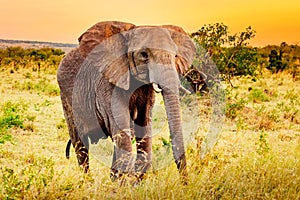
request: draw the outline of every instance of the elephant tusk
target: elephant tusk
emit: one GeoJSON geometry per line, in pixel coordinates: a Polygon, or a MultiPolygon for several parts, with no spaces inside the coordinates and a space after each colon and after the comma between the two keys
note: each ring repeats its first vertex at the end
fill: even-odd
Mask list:
{"type": "Polygon", "coordinates": [[[154,83],[152,84],[155,91],[155,92],[159,93],[163,91],[162,90],[159,86],[158,84],[154,83]]]}
{"type": "Polygon", "coordinates": [[[179,89],[180,91],[187,95],[190,95],[192,93],[190,91],[180,84],[179,89]]]}

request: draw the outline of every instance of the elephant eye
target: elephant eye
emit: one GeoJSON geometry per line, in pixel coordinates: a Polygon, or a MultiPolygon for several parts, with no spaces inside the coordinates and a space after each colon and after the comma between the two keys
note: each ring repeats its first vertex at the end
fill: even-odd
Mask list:
{"type": "Polygon", "coordinates": [[[140,53],[143,58],[147,59],[148,57],[148,53],[143,51],[140,53]]]}

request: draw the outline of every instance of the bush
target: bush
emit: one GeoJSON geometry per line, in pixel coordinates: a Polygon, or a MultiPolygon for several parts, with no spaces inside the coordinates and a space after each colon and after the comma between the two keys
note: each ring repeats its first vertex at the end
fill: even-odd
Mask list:
{"type": "MultiPolygon", "coordinates": [[[[200,29],[198,31],[191,34],[192,39],[194,40],[198,49],[204,48],[207,52],[205,55],[203,52],[197,52],[199,55],[196,56],[196,60],[191,68],[195,71],[201,71],[208,76],[215,76],[217,73],[210,73],[209,69],[211,65],[216,65],[219,71],[222,78],[227,81],[233,86],[230,80],[235,76],[245,76],[249,75],[255,78],[258,67],[259,63],[258,64],[259,55],[256,48],[252,48],[247,46],[249,44],[249,40],[255,36],[255,31],[249,26],[245,31],[238,33],[233,34],[229,34],[227,26],[221,23],[214,24],[205,25],[200,29]],[[206,61],[211,60],[215,63],[214,64],[206,61]]],[[[193,83],[198,81],[194,79],[189,82],[193,83]]],[[[213,78],[219,78],[218,76],[213,78]]]]}
{"type": "Polygon", "coordinates": [[[32,123],[33,120],[34,122],[35,117],[31,116],[26,116],[25,113],[27,110],[28,106],[25,104],[21,102],[15,102],[7,101],[1,106],[0,115],[0,143],[3,143],[7,141],[11,141],[13,137],[9,134],[8,130],[12,128],[19,128],[24,130],[33,131],[34,131],[34,126],[32,123]],[[27,121],[31,121],[31,122],[26,124],[27,121]]]}
{"type": "Polygon", "coordinates": [[[27,106],[25,104],[19,103],[14,103],[10,101],[9,101],[3,104],[1,110],[0,125],[0,129],[8,129],[14,127],[23,128],[24,119],[22,116],[22,112],[27,109],[27,106]]]}
{"type": "Polygon", "coordinates": [[[266,102],[270,101],[270,100],[266,93],[262,91],[259,89],[253,88],[255,89],[252,89],[249,95],[249,100],[254,102],[255,103],[266,102]]]}
{"type": "Polygon", "coordinates": [[[294,80],[299,80],[300,68],[299,62],[300,56],[300,46],[298,45],[288,45],[287,43],[283,42],[279,45],[269,45],[262,48],[258,49],[259,53],[262,57],[265,63],[265,67],[273,73],[277,73],[283,71],[289,71],[293,76],[294,80]]]}
{"type": "Polygon", "coordinates": [[[243,99],[239,99],[241,100],[236,100],[229,102],[227,102],[226,107],[226,117],[231,119],[235,119],[238,115],[244,108],[246,104],[246,101],[243,99]]]}

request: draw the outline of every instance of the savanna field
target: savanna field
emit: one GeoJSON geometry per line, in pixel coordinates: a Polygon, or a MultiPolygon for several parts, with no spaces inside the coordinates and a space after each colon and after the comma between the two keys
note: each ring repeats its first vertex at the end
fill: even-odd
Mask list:
{"type": "MultiPolygon", "coordinates": [[[[0,71],[0,199],[300,199],[300,78],[297,69],[289,67],[276,73],[269,70],[262,64],[255,78],[247,76],[235,76],[230,78],[230,84],[226,80],[222,83],[226,92],[226,116],[221,133],[216,144],[213,149],[204,159],[200,159],[199,149],[209,128],[212,110],[209,93],[187,96],[182,98],[183,128],[192,134],[193,139],[186,147],[188,163],[188,185],[182,184],[174,162],[169,162],[156,170],[154,164],[153,169],[148,172],[144,180],[135,186],[128,184],[120,186],[120,182],[112,182],[109,176],[109,166],[99,160],[96,153],[91,154],[90,163],[91,172],[85,175],[78,166],[76,156],[72,147],[69,161],[65,156],[65,149],[69,136],[62,109],[56,77],[56,72],[58,65],[64,54],[61,50],[45,49],[40,50],[15,48],[10,50],[1,50],[6,56],[2,57],[0,71]]],[[[153,150],[158,152],[170,145],[165,115],[163,110],[161,96],[157,95],[156,104],[153,115],[153,132],[162,134],[153,141],[153,150]]],[[[158,158],[159,163],[166,158],[158,158]]]]}

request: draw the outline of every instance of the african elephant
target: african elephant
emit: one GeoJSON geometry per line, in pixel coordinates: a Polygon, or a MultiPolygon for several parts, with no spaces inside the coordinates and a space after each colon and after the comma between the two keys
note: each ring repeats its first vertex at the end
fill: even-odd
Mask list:
{"type": "Polygon", "coordinates": [[[65,116],[69,131],[71,142],[75,149],[79,165],[83,167],[86,172],[89,168],[88,145],[88,137],[92,143],[97,143],[101,139],[109,137],[113,140],[114,146],[113,162],[111,168],[111,177],[115,178],[124,173],[145,173],[151,165],[152,138],[151,133],[151,113],[155,98],[155,91],[162,93],[167,114],[174,158],[180,173],[184,176],[186,175],[186,164],[180,112],[179,89],[180,84],[178,74],[183,74],[191,64],[196,50],[194,45],[187,34],[179,27],[171,25],[157,26],[138,26],[128,23],[112,21],[97,23],[79,37],[79,46],[68,54],[61,62],[58,70],[57,77],[61,92],[61,99],[65,116]],[[134,137],[136,141],[137,157],[133,158],[132,141],[134,137]]]}

